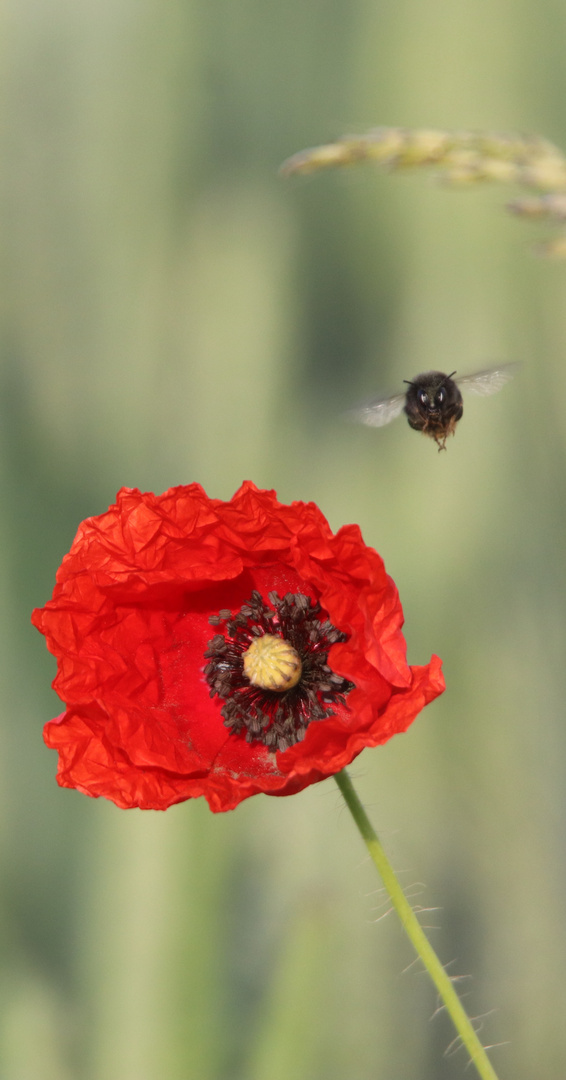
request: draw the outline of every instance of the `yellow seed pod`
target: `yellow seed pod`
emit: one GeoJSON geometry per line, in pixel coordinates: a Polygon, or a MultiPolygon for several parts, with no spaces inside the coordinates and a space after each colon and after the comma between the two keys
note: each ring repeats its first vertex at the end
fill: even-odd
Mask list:
{"type": "Polygon", "coordinates": [[[491,159],[485,158],[481,164],[481,172],[484,179],[498,182],[509,183],[520,181],[520,167],[513,161],[495,158],[491,159]]]}
{"type": "Polygon", "coordinates": [[[551,218],[561,221],[566,220],[566,194],[557,193],[538,196],[532,196],[514,200],[507,204],[508,209],[519,216],[536,219],[541,218],[551,218]]]}
{"type": "Polygon", "coordinates": [[[295,649],[286,640],[270,634],[266,634],[255,639],[243,655],[243,663],[244,673],[252,684],[266,690],[284,692],[296,686],[301,677],[302,671],[301,659],[295,649]]]}
{"type": "Polygon", "coordinates": [[[280,168],[281,174],[285,176],[296,174],[308,174],[325,168],[343,165],[348,163],[348,149],[343,143],[333,143],[298,152],[283,162],[280,168]]]}
{"type": "Polygon", "coordinates": [[[529,186],[542,190],[553,191],[564,191],[566,187],[566,161],[549,157],[537,160],[525,167],[522,174],[523,182],[529,186]]]}
{"type": "Polygon", "coordinates": [[[450,138],[449,133],[432,129],[417,129],[406,132],[403,148],[398,153],[397,163],[401,166],[415,166],[432,164],[443,159],[450,145],[450,138]]]}
{"type": "Polygon", "coordinates": [[[393,128],[379,127],[372,130],[364,136],[350,136],[350,147],[355,149],[357,147],[359,151],[357,155],[360,160],[369,159],[377,162],[388,163],[397,158],[405,146],[406,138],[404,130],[400,128],[393,128]]]}

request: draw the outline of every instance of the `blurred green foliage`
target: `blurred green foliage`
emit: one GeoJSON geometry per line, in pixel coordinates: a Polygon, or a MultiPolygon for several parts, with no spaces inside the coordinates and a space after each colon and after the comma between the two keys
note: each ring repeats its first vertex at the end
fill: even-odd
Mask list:
{"type": "Polygon", "coordinates": [[[401,591],[411,663],[443,656],[448,690],[403,737],[358,759],[351,773],[414,902],[441,910],[423,919],[451,973],[468,975],[466,1004],[472,1014],[487,1014],[482,1034],[502,1078],[564,1080],[566,1052],[563,1018],[566,639],[564,605],[566,327],[564,266],[537,261],[529,252],[538,228],[504,216],[500,191],[448,192],[417,176],[387,176],[365,169],[283,182],[277,165],[294,150],[377,124],[534,130],[566,147],[564,35],[566,14],[553,0],[448,4],[447,0],[271,4],[264,0],[74,1],[7,0],[2,10],[2,193],[1,540],[2,650],[0,1075],[6,1080],[448,1080],[464,1075],[464,1056],[442,1056],[453,1035],[427,984],[392,918],[376,922],[387,907],[331,780],[290,799],[253,798],[232,814],[215,816],[197,802],[161,814],[126,812],[56,787],[54,756],[41,745],[41,723],[61,710],[49,686],[55,668],[28,615],[50,596],[56,570],[81,518],[104,511],[122,484],[155,490],[198,479],[212,496],[228,498],[246,477],[288,499],[315,499],[334,527],[353,520],[383,556],[401,591]],[[401,421],[382,431],[351,428],[339,419],[343,408],[429,368],[468,370],[515,358],[525,362],[520,376],[495,399],[470,401],[456,437],[443,455],[401,421]]]}

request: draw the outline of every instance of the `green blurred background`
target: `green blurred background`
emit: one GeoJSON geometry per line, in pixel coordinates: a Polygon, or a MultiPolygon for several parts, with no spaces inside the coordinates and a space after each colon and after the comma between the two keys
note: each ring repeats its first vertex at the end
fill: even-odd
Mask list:
{"type": "Polygon", "coordinates": [[[402,594],[410,662],[442,655],[448,690],[403,736],[358,758],[351,773],[414,903],[441,909],[422,918],[451,973],[471,976],[460,985],[472,1015],[486,1014],[482,1035],[502,1080],[562,1080],[566,1074],[564,895],[566,633],[564,611],[566,267],[531,255],[538,228],[504,215],[505,188],[450,192],[420,176],[386,176],[370,167],[284,182],[276,173],[281,160],[301,148],[379,124],[536,131],[566,147],[566,9],[553,0],[428,0],[290,0],[282,6],[263,0],[6,0],[1,10],[1,258],[2,711],[0,773],[1,900],[0,1077],[9,1080],[448,1080],[465,1075],[465,1055],[443,1056],[454,1034],[417,966],[393,916],[377,921],[388,908],[332,780],[289,799],[252,798],[231,814],[213,816],[200,801],[159,813],[126,812],[55,786],[55,755],[42,746],[41,724],[60,709],[49,684],[55,667],[28,615],[50,597],[56,569],[82,518],[105,510],[122,484],[156,491],[198,479],[212,496],[229,498],[245,477],[277,490],[281,500],[316,500],[334,528],[355,520],[382,555],[402,594]],[[430,367],[463,372],[509,359],[524,361],[519,377],[495,399],[471,399],[445,455],[401,422],[383,431],[350,427],[339,418],[345,407],[430,367]]]}

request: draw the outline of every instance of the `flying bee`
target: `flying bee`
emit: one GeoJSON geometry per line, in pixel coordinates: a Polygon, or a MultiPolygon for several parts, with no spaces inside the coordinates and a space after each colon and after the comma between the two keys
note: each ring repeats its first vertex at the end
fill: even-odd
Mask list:
{"type": "Polygon", "coordinates": [[[511,363],[454,379],[455,371],[448,375],[438,371],[431,371],[418,375],[412,380],[402,380],[409,386],[407,391],[389,396],[373,398],[346,414],[356,422],[375,427],[384,426],[405,412],[410,427],[434,439],[440,451],[446,448],[446,437],[455,434],[456,426],[463,414],[463,400],[461,390],[484,396],[496,393],[515,373],[518,365],[511,363]]]}

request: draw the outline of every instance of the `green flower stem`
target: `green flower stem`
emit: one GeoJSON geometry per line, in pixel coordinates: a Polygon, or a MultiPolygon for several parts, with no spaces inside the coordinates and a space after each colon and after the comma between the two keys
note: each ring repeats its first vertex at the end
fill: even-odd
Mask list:
{"type": "Polygon", "coordinates": [[[410,940],[428,972],[480,1077],[484,1080],[497,1080],[497,1076],[455,990],[452,982],[426,936],[410,904],[406,898],[389,861],[359,799],[347,771],[343,770],[334,776],[337,783],[392,901],[394,907],[410,940]]]}

